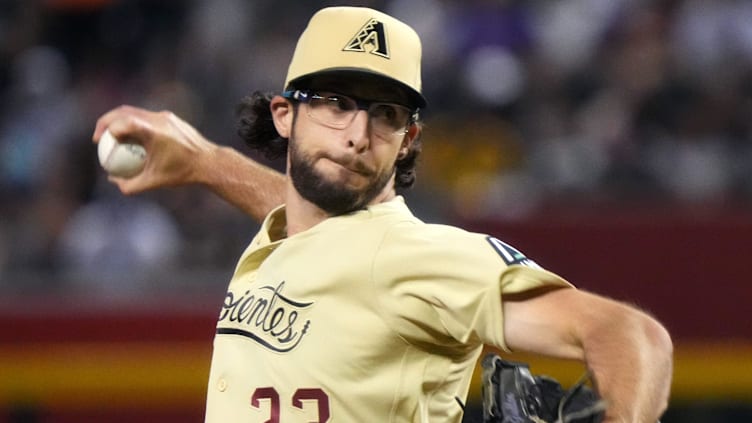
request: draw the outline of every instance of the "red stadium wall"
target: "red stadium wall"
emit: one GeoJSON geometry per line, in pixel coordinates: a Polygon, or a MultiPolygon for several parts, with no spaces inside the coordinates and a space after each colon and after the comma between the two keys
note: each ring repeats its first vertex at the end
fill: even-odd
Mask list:
{"type": "Polygon", "coordinates": [[[139,304],[127,303],[101,305],[93,309],[83,305],[90,299],[70,299],[45,300],[29,304],[6,305],[0,315],[0,422],[146,422],[150,421],[171,422],[202,421],[206,385],[216,313],[205,306],[206,300],[186,299],[186,305],[160,305],[158,299],[139,304]]]}
{"type": "MultiPolygon", "coordinates": [[[[700,217],[655,214],[624,217],[603,215],[588,219],[560,215],[515,222],[465,222],[464,226],[498,236],[547,268],[556,271],[580,287],[637,304],[664,322],[675,338],[676,354],[672,407],[699,401],[752,403],[752,321],[747,315],[752,294],[749,277],[752,273],[752,219],[729,214],[722,219],[706,220],[700,217]]],[[[191,298],[172,300],[153,298],[137,302],[109,302],[92,307],[86,298],[2,299],[0,310],[0,422],[32,421],[51,422],[124,422],[145,421],[178,422],[201,421],[215,319],[223,288],[219,286],[217,298],[191,298]]],[[[566,383],[575,380],[583,370],[579,365],[523,356],[537,373],[551,374],[566,383]]],[[[471,393],[471,399],[480,399],[477,381],[471,393]]]]}

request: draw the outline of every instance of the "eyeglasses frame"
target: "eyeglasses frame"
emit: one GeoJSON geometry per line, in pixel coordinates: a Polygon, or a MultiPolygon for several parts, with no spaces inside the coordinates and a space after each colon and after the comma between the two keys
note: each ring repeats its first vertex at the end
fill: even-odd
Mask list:
{"type": "MultiPolygon", "coordinates": [[[[403,107],[411,112],[407,123],[403,131],[395,131],[394,134],[404,134],[408,132],[410,127],[418,121],[419,117],[419,108],[412,109],[402,104],[378,100],[365,100],[349,95],[333,92],[331,93],[352,99],[355,103],[358,110],[363,110],[368,111],[373,103],[392,104],[403,107]]],[[[311,90],[305,90],[297,89],[295,90],[287,90],[282,93],[282,97],[304,103],[309,104],[312,100],[326,98],[311,90]]],[[[321,124],[334,129],[344,129],[336,127],[330,125],[319,121],[321,124]]]]}

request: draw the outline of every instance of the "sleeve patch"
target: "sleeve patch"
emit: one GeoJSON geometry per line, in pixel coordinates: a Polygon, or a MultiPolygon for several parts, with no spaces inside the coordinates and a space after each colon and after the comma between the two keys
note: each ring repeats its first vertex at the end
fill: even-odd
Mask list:
{"type": "Polygon", "coordinates": [[[528,259],[524,254],[515,248],[494,237],[488,236],[486,239],[501,257],[508,266],[515,265],[521,265],[533,268],[540,269],[540,266],[532,260],[528,259]]]}

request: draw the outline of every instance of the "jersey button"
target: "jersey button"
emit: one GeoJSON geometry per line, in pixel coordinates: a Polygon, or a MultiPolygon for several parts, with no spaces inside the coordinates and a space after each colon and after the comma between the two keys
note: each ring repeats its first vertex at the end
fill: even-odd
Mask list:
{"type": "Polygon", "coordinates": [[[227,389],[227,382],[224,378],[220,378],[218,381],[217,386],[218,391],[223,392],[227,389]]]}

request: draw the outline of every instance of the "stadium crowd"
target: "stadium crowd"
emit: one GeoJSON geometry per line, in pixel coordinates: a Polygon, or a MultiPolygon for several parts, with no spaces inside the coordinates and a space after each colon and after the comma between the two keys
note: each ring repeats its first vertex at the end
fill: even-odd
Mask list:
{"type": "MultiPolygon", "coordinates": [[[[752,25],[752,2],[741,0],[577,0],[553,1],[469,0],[377,0],[346,3],[381,8],[414,26],[424,41],[423,85],[430,106],[424,112],[426,166],[419,166],[417,188],[406,193],[419,216],[432,221],[485,218],[519,219],[554,210],[627,210],[646,207],[679,208],[706,214],[725,207],[752,211],[752,25]]],[[[176,113],[214,141],[245,151],[235,133],[234,107],[242,97],[256,90],[279,91],[295,41],[312,10],[343,2],[276,0],[169,1],[47,0],[0,2],[0,290],[92,290],[123,295],[165,285],[150,283],[168,270],[180,270],[172,283],[200,289],[208,281],[223,291],[227,274],[257,225],[211,194],[191,186],[158,195],[122,196],[99,167],[90,137],[98,115],[123,103],[176,113]]]]}

